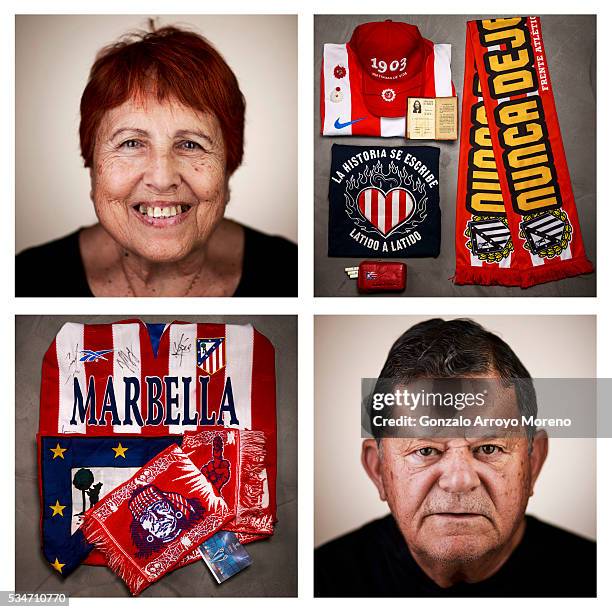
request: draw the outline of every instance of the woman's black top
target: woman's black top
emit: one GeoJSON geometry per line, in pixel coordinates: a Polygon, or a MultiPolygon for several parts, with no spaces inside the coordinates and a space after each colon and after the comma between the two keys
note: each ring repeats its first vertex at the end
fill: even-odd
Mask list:
{"type": "MultiPolygon", "coordinates": [[[[63,238],[21,252],[16,258],[16,297],[94,297],[88,284],[79,246],[79,230],[63,238]]],[[[233,297],[297,297],[297,245],[281,237],[267,235],[244,226],[245,240],[242,276],[233,297]]]]}

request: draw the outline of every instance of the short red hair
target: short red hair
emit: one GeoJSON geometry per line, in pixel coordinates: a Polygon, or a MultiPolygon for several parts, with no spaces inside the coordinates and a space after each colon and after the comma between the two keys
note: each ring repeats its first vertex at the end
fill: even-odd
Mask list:
{"type": "Polygon", "coordinates": [[[143,97],[153,90],[160,101],[174,98],[187,107],[214,114],[219,121],[225,142],[227,174],[231,175],[241,163],[243,155],[245,102],[234,74],[223,58],[209,42],[198,34],[174,27],[165,27],[152,32],[132,34],[118,42],[103,49],[97,56],[82,96],[80,105],[81,119],[79,128],[81,151],[86,167],[92,167],[97,131],[105,113],[131,99],[143,97]]]}

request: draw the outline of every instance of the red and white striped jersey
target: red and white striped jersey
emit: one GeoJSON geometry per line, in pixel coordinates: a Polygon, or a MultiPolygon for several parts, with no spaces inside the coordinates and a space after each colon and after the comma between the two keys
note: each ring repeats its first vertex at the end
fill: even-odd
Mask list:
{"type": "Polygon", "coordinates": [[[159,344],[155,348],[148,326],[138,319],[108,324],[65,323],[44,356],[42,372],[39,433],[43,435],[63,434],[160,436],[200,430],[216,426],[262,431],[266,433],[268,473],[273,496],[276,468],[276,424],[275,353],[270,341],[250,325],[174,322],[157,328],[159,344]]]}
{"type": "MultiPolygon", "coordinates": [[[[378,117],[368,111],[362,97],[362,70],[358,60],[348,44],[333,44],[329,43],[324,45],[320,90],[321,134],[331,136],[359,135],[364,136],[405,137],[406,117],[378,117]]],[[[428,40],[423,39],[427,49],[427,57],[423,66],[424,76],[424,87],[421,97],[456,96],[451,77],[451,44],[435,44],[428,40]]]]}

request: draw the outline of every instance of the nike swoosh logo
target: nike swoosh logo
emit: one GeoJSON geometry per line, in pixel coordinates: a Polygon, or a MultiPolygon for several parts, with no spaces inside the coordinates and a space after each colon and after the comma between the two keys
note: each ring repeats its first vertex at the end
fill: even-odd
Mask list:
{"type": "Polygon", "coordinates": [[[342,123],[340,122],[340,118],[337,118],[334,124],[334,128],[338,129],[342,129],[348,126],[363,120],[366,118],[364,117],[362,118],[356,119],[348,122],[342,123]]]}

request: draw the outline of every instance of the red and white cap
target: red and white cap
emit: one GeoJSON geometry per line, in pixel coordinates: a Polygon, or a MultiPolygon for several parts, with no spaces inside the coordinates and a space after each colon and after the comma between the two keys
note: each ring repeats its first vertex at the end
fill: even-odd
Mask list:
{"type": "Polygon", "coordinates": [[[425,80],[424,73],[427,56],[427,45],[416,26],[401,22],[388,20],[381,22],[369,22],[356,27],[348,44],[356,56],[362,70],[362,92],[365,105],[373,115],[386,117],[398,117],[406,114],[406,98],[421,96],[425,80]]]}

